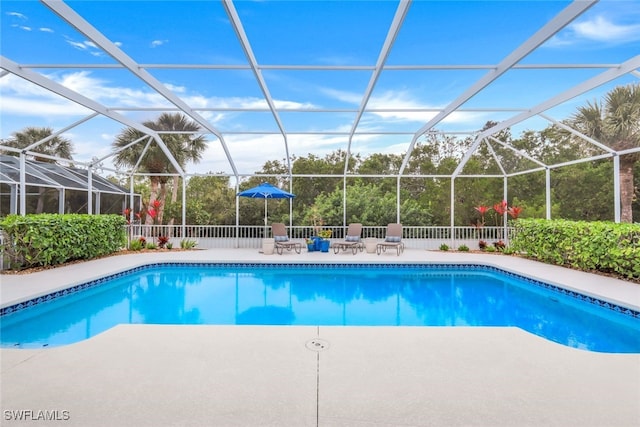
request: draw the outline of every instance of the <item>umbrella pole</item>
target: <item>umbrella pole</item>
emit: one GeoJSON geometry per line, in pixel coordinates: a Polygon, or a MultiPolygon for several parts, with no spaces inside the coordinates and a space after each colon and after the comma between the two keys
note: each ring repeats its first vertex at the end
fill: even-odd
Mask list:
{"type": "Polygon", "coordinates": [[[265,209],[264,226],[264,236],[262,237],[266,238],[268,237],[267,234],[267,221],[268,223],[267,214],[267,199],[265,196],[265,209]]]}

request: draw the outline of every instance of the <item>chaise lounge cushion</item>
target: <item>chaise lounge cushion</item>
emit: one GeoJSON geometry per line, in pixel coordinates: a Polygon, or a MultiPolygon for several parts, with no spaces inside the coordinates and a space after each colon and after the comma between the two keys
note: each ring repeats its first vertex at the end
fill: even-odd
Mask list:
{"type": "Polygon", "coordinates": [[[395,243],[397,242],[401,242],[401,236],[387,236],[385,240],[385,242],[395,243]]]}
{"type": "Polygon", "coordinates": [[[359,242],[360,240],[360,236],[354,235],[348,235],[345,237],[345,241],[348,242],[359,242]]]}

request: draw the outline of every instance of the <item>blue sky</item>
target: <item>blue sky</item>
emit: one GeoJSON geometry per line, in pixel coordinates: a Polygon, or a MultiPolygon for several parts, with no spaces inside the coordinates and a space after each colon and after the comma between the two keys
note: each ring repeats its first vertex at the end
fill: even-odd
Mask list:
{"type": "MultiPolygon", "coordinates": [[[[375,66],[398,5],[397,1],[239,1],[234,4],[259,65],[375,66]]],[[[568,1],[414,1],[409,10],[385,65],[390,66],[425,65],[496,65],[568,5],[568,1]]],[[[191,64],[244,65],[248,63],[221,1],[68,1],[68,5],[139,64],[191,64]]],[[[640,54],[640,0],[598,2],[557,35],[522,60],[521,64],[618,64],[640,54]]],[[[367,107],[397,111],[376,111],[363,114],[357,131],[414,133],[437,113],[398,110],[443,108],[489,71],[485,69],[457,69],[453,70],[384,70],[375,87],[367,107]]],[[[20,64],[115,64],[115,60],[37,1],[1,1],[1,55],[20,64]]],[[[262,69],[262,75],[277,107],[357,110],[371,77],[372,70],[302,70],[262,69]]],[[[267,105],[251,69],[174,69],[148,68],[149,72],[193,108],[263,108],[267,105]]],[[[462,106],[467,109],[528,109],[605,70],[601,68],[544,70],[512,69],[462,106]]],[[[91,112],[10,74],[0,79],[1,138],[28,126],[49,126],[59,130],[87,116],[91,112]]],[[[240,174],[258,171],[266,160],[286,157],[282,135],[240,132],[278,132],[278,127],[271,112],[241,111],[199,111],[223,136],[240,174]]],[[[124,69],[46,67],[34,70],[112,109],[141,107],[166,108],[172,105],[124,69]]],[[[278,112],[288,136],[290,155],[320,155],[340,148],[346,149],[347,135],[298,134],[294,132],[350,131],[356,116],[355,112],[278,112]]],[[[64,134],[74,142],[76,160],[84,161],[109,154],[112,141],[124,126],[107,118],[94,118],[64,134]]],[[[444,131],[476,131],[488,120],[501,121],[517,112],[457,111],[435,127],[444,131]]],[[[412,135],[362,135],[353,138],[352,152],[366,155],[373,152],[404,153],[412,135]]],[[[188,173],[232,172],[219,140],[208,134],[209,147],[201,164],[187,166],[188,173]]],[[[598,99],[615,85],[640,82],[640,78],[629,74],[549,111],[555,119],[564,119],[587,100],[598,99]]],[[[117,111],[135,120],[153,120],[160,111],[117,111]]],[[[514,132],[547,126],[543,119],[531,119],[514,128],[514,132]]]]}

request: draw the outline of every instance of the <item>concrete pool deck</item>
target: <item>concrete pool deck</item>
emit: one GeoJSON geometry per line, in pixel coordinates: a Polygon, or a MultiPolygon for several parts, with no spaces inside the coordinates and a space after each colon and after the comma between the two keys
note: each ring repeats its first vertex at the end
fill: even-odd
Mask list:
{"type": "MultiPolygon", "coordinates": [[[[2,425],[128,426],[456,426],[640,426],[640,354],[608,354],[588,352],[559,345],[516,328],[454,327],[402,327],[224,326],[120,325],[88,340],[67,346],[35,350],[1,349],[0,398],[2,425]],[[48,417],[68,420],[43,422],[39,417],[48,417]],[[16,421],[19,416],[33,421],[16,421]]],[[[393,251],[384,254],[314,253],[264,255],[250,249],[211,250],[116,256],[27,275],[0,275],[0,302],[3,306],[146,263],[166,261],[287,262],[483,263],[516,272],[636,309],[640,308],[640,285],[513,257],[416,250],[408,250],[398,258],[393,251]]]]}

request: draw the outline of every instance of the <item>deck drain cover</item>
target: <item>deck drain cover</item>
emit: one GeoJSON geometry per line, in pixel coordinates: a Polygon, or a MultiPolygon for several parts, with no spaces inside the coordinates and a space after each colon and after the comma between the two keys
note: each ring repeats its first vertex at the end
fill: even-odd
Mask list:
{"type": "Polygon", "coordinates": [[[322,339],[317,339],[317,338],[307,342],[305,345],[307,349],[314,351],[321,351],[325,350],[329,348],[329,343],[326,341],[322,339]]]}

